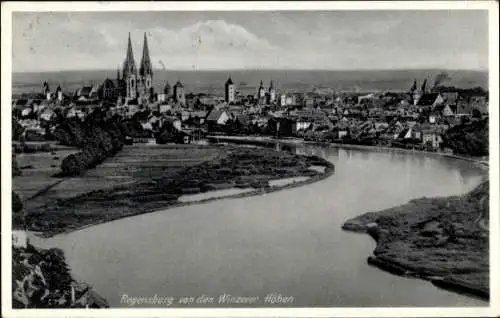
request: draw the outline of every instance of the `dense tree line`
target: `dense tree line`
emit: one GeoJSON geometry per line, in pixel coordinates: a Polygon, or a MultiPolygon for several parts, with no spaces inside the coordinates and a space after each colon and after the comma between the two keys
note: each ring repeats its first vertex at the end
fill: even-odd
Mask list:
{"type": "Polygon", "coordinates": [[[452,127],[446,131],[443,137],[443,144],[444,146],[452,149],[455,154],[475,156],[488,156],[489,141],[488,134],[489,133],[488,118],[481,120],[476,120],[469,122],[465,122],[459,125],[452,127]]]}
{"type": "Polygon", "coordinates": [[[104,111],[96,110],[84,121],[74,120],[67,120],[58,125],[54,133],[54,135],[61,144],[81,148],[80,152],[70,155],[63,159],[61,166],[62,173],[66,176],[71,176],[78,175],[102,162],[106,158],[114,155],[123,148],[126,136],[118,118],[116,117],[106,117],[104,111]]]}

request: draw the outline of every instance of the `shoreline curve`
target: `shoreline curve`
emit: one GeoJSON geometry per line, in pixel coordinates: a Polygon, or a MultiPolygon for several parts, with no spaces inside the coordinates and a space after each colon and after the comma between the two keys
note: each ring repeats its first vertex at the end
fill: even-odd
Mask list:
{"type": "MultiPolygon", "coordinates": [[[[381,256],[370,255],[367,259],[367,263],[389,273],[404,277],[417,278],[429,281],[435,286],[442,289],[474,297],[487,301],[489,300],[489,290],[469,283],[454,277],[439,275],[408,264],[404,264],[394,259],[389,259],[385,257],[381,256]]],[[[348,144],[326,143],[310,141],[306,141],[302,139],[278,139],[266,137],[250,137],[228,136],[220,135],[222,136],[208,136],[207,139],[219,142],[231,142],[247,144],[247,143],[265,146],[272,146],[279,143],[281,144],[294,146],[299,145],[310,145],[327,146],[346,149],[370,150],[376,152],[386,152],[415,153],[432,156],[472,162],[484,171],[489,169],[489,162],[483,158],[476,158],[445,153],[424,151],[381,146],[352,145],[348,144]]],[[[356,217],[347,221],[343,224],[342,229],[348,231],[368,234],[374,239],[378,246],[378,239],[379,235],[376,224],[364,224],[355,221],[356,217]]],[[[375,214],[379,212],[372,212],[375,214]]]]}
{"type": "Polygon", "coordinates": [[[136,216],[156,212],[161,212],[180,207],[194,205],[199,205],[218,200],[243,198],[256,196],[288,189],[296,188],[318,182],[327,178],[333,175],[335,171],[335,167],[334,164],[325,159],[323,163],[324,163],[325,168],[324,172],[309,177],[307,180],[299,181],[279,186],[273,186],[266,188],[257,189],[250,191],[225,196],[215,197],[193,201],[185,202],[179,202],[160,208],[146,209],[125,215],[121,215],[101,220],[88,224],[60,231],[50,231],[42,232],[30,231],[36,236],[43,239],[46,239],[68,234],[98,225],[136,216]]]}

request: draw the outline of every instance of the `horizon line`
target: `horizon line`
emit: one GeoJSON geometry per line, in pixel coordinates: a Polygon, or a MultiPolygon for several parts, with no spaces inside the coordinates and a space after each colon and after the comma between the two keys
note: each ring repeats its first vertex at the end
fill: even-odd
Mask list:
{"type": "MultiPolygon", "coordinates": [[[[179,71],[186,72],[221,72],[228,71],[226,72],[237,71],[427,71],[459,71],[482,72],[489,72],[489,68],[485,69],[478,69],[435,67],[423,67],[419,68],[415,67],[409,67],[405,68],[354,68],[324,69],[312,68],[308,69],[304,68],[303,69],[297,68],[231,68],[225,69],[221,68],[213,69],[195,69],[189,68],[175,69],[153,68],[153,71],[163,71],[167,72],[171,71],[175,72],[179,71]]],[[[84,71],[90,72],[95,71],[116,71],[116,69],[110,68],[89,68],[87,69],[76,69],[32,70],[12,71],[11,74],[45,73],[69,72],[84,71]]]]}

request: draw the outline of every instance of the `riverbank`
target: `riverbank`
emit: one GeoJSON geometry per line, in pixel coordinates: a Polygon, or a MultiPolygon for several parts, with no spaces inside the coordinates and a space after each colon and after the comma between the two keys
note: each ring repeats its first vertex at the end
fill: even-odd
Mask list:
{"type": "MultiPolygon", "coordinates": [[[[70,198],[47,202],[44,206],[26,210],[29,229],[47,237],[62,233],[66,233],[97,224],[145,213],[187,205],[203,203],[222,198],[238,198],[256,195],[304,185],[321,180],[333,174],[335,166],[326,160],[315,156],[304,156],[282,151],[263,148],[252,148],[229,145],[219,145],[215,146],[197,146],[193,148],[211,148],[218,149],[218,156],[213,159],[194,165],[163,173],[153,178],[111,188],[92,191],[70,198]],[[215,191],[223,189],[249,189],[249,191],[232,195],[185,202],[178,201],[181,196],[215,191]],[[269,181],[284,179],[294,177],[307,177],[307,179],[273,187],[269,181]],[[325,168],[322,173],[314,168],[320,166],[325,168]]],[[[185,151],[186,158],[177,158],[177,160],[192,160],[191,156],[198,152],[185,151]]]]}
{"type": "Polygon", "coordinates": [[[346,149],[354,149],[387,152],[412,153],[419,153],[427,155],[443,157],[448,158],[468,161],[485,168],[489,167],[488,159],[481,157],[472,157],[450,154],[452,153],[435,152],[420,150],[413,150],[394,147],[345,144],[326,142],[307,141],[300,138],[289,138],[283,139],[267,137],[254,136],[250,137],[240,136],[228,136],[222,135],[218,136],[214,135],[215,136],[207,136],[208,140],[219,142],[228,142],[240,144],[245,144],[267,146],[273,146],[279,143],[284,145],[293,146],[304,144],[320,145],[346,149]]]}
{"type": "Polygon", "coordinates": [[[413,200],[404,205],[377,212],[369,212],[345,222],[342,228],[349,231],[367,233],[373,237],[377,244],[372,256],[368,257],[368,263],[394,274],[430,280],[434,285],[457,292],[465,293],[484,299],[489,299],[489,233],[479,224],[488,220],[489,210],[489,181],[483,181],[479,186],[465,195],[442,198],[424,198],[413,200]]]}
{"type": "MultiPolygon", "coordinates": [[[[415,200],[403,206],[376,212],[367,213],[346,222],[343,226],[344,230],[368,233],[378,242],[373,256],[368,257],[368,263],[395,274],[425,279],[442,288],[475,296],[484,299],[489,299],[488,235],[484,225],[488,212],[487,204],[481,203],[488,194],[488,183],[485,182],[475,190],[464,196],[445,198],[427,198],[415,200]],[[477,213],[477,205],[481,205],[481,212],[477,213]]],[[[487,170],[489,166],[488,161],[483,158],[475,158],[444,153],[412,150],[388,147],[310,142],[298,139],[278,139],[262,137],[208,136],[212,141],[271,146],[279,144],[290,146],[301,144],[319,144],[346,149],[356,149],[385,152],[418,153],[472,162],[481,168],[487,170]]]]}

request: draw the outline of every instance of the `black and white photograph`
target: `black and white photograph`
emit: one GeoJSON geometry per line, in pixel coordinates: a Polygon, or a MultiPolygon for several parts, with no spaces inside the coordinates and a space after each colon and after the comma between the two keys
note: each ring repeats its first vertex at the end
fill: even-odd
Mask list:
{"type": "Polygon", "coordinates": [[[170,309],[287,309],[309,308],[313,318],[315,309],[378,308],[434,308],[461,309],[491,317],[498,313],[498,283],[491,272],[498,259],[498,68],[498,34],[498,2],[449,2],[433,8],[431,1],[391,7],[360,3],[339,7],[327,2],[307,9],[304,3],[274,3],[256,2],[199,4],[137,3],[49,3],[44,4],[2,3],[2,46],[2,244],[2,308],[11,308],[6,316],[26,315],[27,309],[66,309],[65,316],[106,311],[152,308],[167,316],[170,309]]]}

